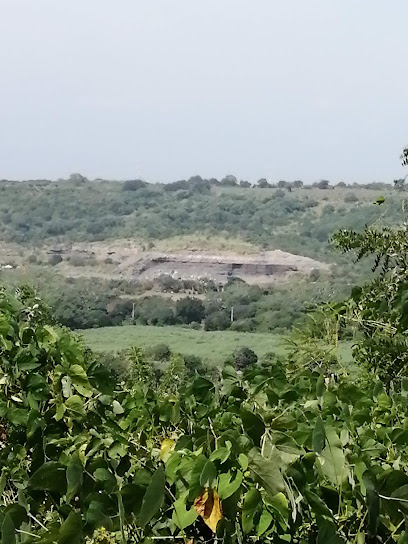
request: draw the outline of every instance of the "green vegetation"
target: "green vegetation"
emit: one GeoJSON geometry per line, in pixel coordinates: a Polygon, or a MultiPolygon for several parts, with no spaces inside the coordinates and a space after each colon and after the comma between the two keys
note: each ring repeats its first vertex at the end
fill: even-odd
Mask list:
{"type": "Polygon", "coordinates": [[[396,191],[391,185],[377,184],[347,187],[343,184],[333,187],[324,182],[308,187],[299,182],[281,182],[274,188],[263,180],[255,187],[237,184],[235,178],[227,177],[222,182],[202,180],[199,176],[169,185],[149,185],[136,179],[125,182],[89,181],[78,174],[68,180],[55,182],[0,182],[0,238],[18,244],[15,249],[17,268],[0,271],[1,282],[15,286],[25,282],[35,288],[50,306],[57,321],[71,328],[80,329],[135,323],[139,325],[172,325],[185,324],[195,328],[202,326],[207,330],[224,330],[284,333],[301,322],[310,309],[326,300],[342,300],[352,284],[360,282],[370,269],[370,263],[355,265],[330,249],[329,240],[337,228],[361,229],[370,224],[393,224],[403,216],[404,183],[399,183],[396,191]],[[92,242],[134,238],[147,250],[195,247],[230,249],[243,252],[277,248],[335,263],[329,274],[313,270],[308,278],[261,289],[240,285],[230,285],[223,291],[210,282],[204,287],[197,282],[183,283],[166,276],[149,285],[134,278],[122,279],[115,271],[118,263],[113,256],[99,258],[93,255],[92,242]],[[89,255],[76,252],[64,257],[55,248],[68,247],[76,241],[88,244],[89,255]],[[195,299],[187,302],[165,295],[174,292],[195,299]],[[372,204],[386,195],[386,199],[381,207],[372,204]],[[33,246],[46,243],[45,249],[35,252],[33,246]],[[234,322],[229,318],[234,306],[234,322]]]}
{"type": "Polygon", "coordinates": [[[319,182],[315,187],[302,187],[297,184],[280,183],[280,188],[239,187],[233,180],[220,182],[203,180],[197,177],[167,185],[145,183],[135,180],[124,183],[73,179],[56,182],[1,182],[0,235],[3,240],[25,244],[42,244],[46,241],[97,241],[113,239],[132,238],[153,242],[175,236],[202,234],[235,238],[266,248],[275,248],[322,258],[329,250],[328,241],[335,230],[343,228],[361,228],[376,221],[381,214],[383,220],[395,222],[402,220],[401,201],[404,193],[384,184],[372,184],[363,188],[357,185],[352,187],[356,199],[350,200],[350,191],[344,186],[331,187],[319,182]],[[387,196],[387,213],[379,212],[371,203],[382,194],[387,196]]]}
{"type": "MultiPolygon", "coordinates": [[[[234,282],[223,292],[206,293],[205,300],[190,298],[170,302],[174,306],[160,310],[156,325],[171,313],[178,327],[129,326],[87,330],[84,337],[59,326],[39,297],[28,287],[0,290],[0,532],[1,544],[150,544],[168,541],[187,544],[286,544],[405,544],[408,540],[408,318],[408,223],[399,228],[378,225],[361,231],[341,230],[333,237],[336,248],[343,252],[354,252],[358,262],[368,256],[374,272],[342,300],[330,300],[308,315],[304,323],[284,339],[266,334],[208,330],[208,319],[230,305],[254,308],[254,320],[270,293],[234,282]],[[341,346],[352,343],[351,364],[345,364],[341,346]],[[85,346],[88,340],[95,346],[95,353],[85,346]],[[200,318],[205,328],[194,329],[200,318]]],[[[187,190],[206,197],[216,189],[236,190],[236,179],[232,175],[217,183],[197,178],[155,190],[174,195],[187,190]]],[[[141,182],[128,182],[119,190],[134,195],[150,189],[141,182]]],[[[81,306],[81,312],[105,312],[95,285],[93,307],[81,306]]],[[[67,184],[80,189],[89,183],[77,174],[67,184]]],[[[375,210],[388,206],[388,197],[377,196],[375,210]]],[[[269,191],[266,179],[255,190],[243,185],[243,191],[269,191]]],[[[322,180],[316,190],[330,191],[328,182],[322,180]]],[[[282,181],[278,190],[297,188],[282,181]]],[[[156,301],[142,302],[152,312],[156,301]]],[[[406,188],[402,182],[396,184],[398,194],[406,188]]],[[[118,299],[127,287],[119,285],[118,299]]],[[[133,320],[141,319],[134,306],[133,320]]]]}
{"type": "Polygon", "coordinates": [[[86,343],[96,352],[120,352],[134,345],[139,346],[143,348],[162,344],[169,346],[172,351],[184,354],[195,355],[212,364],[220,364],[226,359],[238,348],[247,347],[255,351],[260,357],[270,353],[283,354],[285,349],[279,336],[268,333],[241,333],[229,331],[214,331],[210,332],[179,327],[157,327],[137,325],[133,326],[111,327],[80,331],[84,336],[86,343]]]}

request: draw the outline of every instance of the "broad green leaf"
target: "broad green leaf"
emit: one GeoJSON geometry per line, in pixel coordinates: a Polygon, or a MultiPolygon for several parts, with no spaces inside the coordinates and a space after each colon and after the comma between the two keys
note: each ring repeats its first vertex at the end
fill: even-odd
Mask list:
{"type": "Polygon", "coordinates": [[[12,519],[15,528],[18,529],[20,528],[22,524],[28,522],[28,518],[26,508],[28,504],[24,503],[24,507],[22,504],[13,503],[6,507],[2,512],[5,516],[10,515],[12,519]]]}
{"type": "Polygon", "coordinates": [[[324,449],[319,457],[319,461],[323,472],[330,482],[339,487],[348,476],[348,469],[345,456],[343,451],[341,448],[328,445],[324,449]]]}
{"type": "Polygon", "coordinates": [[[403,532],[398,541],[398,544],[408,544],[408,530],[407,530],[403,532]]]}
{"type": "Polygon", "coordinates": [[[284,490],[284,480],[279,468],[274,460],[268,460],[261,456],[256,450],[251,450],[249,458],[249,469],[253,474],[255,479],[265,490],[271,497],[284,490]]]}
{"type": "Polygon", "coordinates": [[[95,527],[102,526],[108,530],[112,530],[112,521],[104,512],[104,506],[102,502],[94,500],[95,501],[91,501],[86,512],[86,522],[95,527]]]}
{"type": "Polygon", "coordinates": [[[124,410],[120,403],[118,401],[114,400],[112,404],[112,408],[115,415],[119,415],[124,413],[124,410]]]}
{"type": "Polygon", "coordinates": [[[259,537],[265,533],[268,529],[270,526],[273,519],[272,515],[265,509],[263,509],[257,528],[257,536],[259,537]]]}
{"type": "Polygon", "coordinates": [[[198,514],[193,507],[189,510],[187,510],[185,501],[185,497],[180,497],[174,504],[174,509],[172,517],[174,523],[182,530],[191,525],[195,521],[198,516],[198,514]]]}
{"type": "Polygon", "coordinates": [[[8,513],[4,518],[3,522],[1,526],[1,544],[16,544],[16,536],[15,527],[11,515],[8,513]]]}
{"type": "Polygon", "coordinates": [[[329,517],[329,518],[333,517],[333,513],[331,511],[321,498],[316,494],[309,490],[305,490],[305,496],[313,513],[316,515],[329,517]]]}
{"type": "Polygon", "coordinates": [[[75,453],[72,457],[67,467],[66,475],[67,479],[67,502],[70,502],[77,493],[79,492],[83,482],[83,466],[81,462],[77,453],[75,453]]]}
{"type": "Polygon", "coordinates": [[[205,466],[208,460],[204,455],[200,454],[195,460],[191,472],[189,482],[189,499],[193,500],[199,495],[203,488],[200,482],[202,473],[205,466]]]}
{"type": "Polygon", "coordinates": [[[262,498],[260,492],[255,488],[251,488],[246,494],[244,500],[242,512],[242,527],[244,534],[250,534],[254,527],[254,517],[257,512],[262,506],[262,498]]]}
{"type": "Polygon", "coordinates": [[[70,378],[72,382],[73,387],[82,395],[89,398],[92,394],[92,389],[88,380],[87,374],[84,368],[81,365],[75,364],[68,369],[68,373],[70,378]]]}
{"type": "Polygon", "coordinates": [[[320,454],[324,448],[325,442],[325,430],[323,422],[320,416],[316,420],[315,427],[313,433],[313,448],[314,452],[320,454]]]}
{"type": "Polygon", "coordinates": [[[240,414],[245,432],[253,441],[256,446],[259,446],[261,438],[265,432],[265,425],[262,419],[257,415],[247,410],[242,409],[240,414]]]}
{"type": "Polygon", "coordinates": [[[82,524],[81,515],[75,512],[71,512],[60,528],[59,535],[58,544],[80,544],[82,541],[82,524]]]}
{"type": "Polygon", "coordinates": [[[249,461],[247,456],[245,454],[241,453],[238,458],[238,460],[240,464],[243,471],[245,471],[247,470],[249,461]]]}
{"type": "Polygon", "coordinates": [[[139,518],[139,523],[144,528],[159,511],[164,501],[165,481],[165,475],[164,470],[161,466],[153,475],[142,502],[142,505],[139,518]]]}
{"type": "Polygon", "coordinates": [[[376,486],[375,477],[370,471],[366,471],[363,476],[364,483],[366,488],[366,496],[368,515],[368,521],[367,525],[368,533],[369,538],[376,538],[379,523],[380,507],[380,500],[376,486]]]}
{"type": "Polygon", "coordinates": [[[344,540],[338,536],[335,525],[325,520],[318,520],[319,531],[318,534],[317,544],[345,544],[344,540]]]}
{"type": "Polygon", "coordinates": [[[220,474],[218,481],[218,493],[221,500],[225,500],[236,492],[240,487],[242,483],[243,479],[243,475],[241,471],[238,471],[234,479],[231,480],[232,476],[230,472],[226,473],[220,474]]]}
{"type": "Polygon", "coordinates": [[[265,500],[268,505],[272,507],[275,511],[279,513],[286,522],[289,517],[289,505],[288,500],[284,494],[281,492],[272,497],[268,496],[265,500]]]}
{"type": "Polygon", "coordinates": [[[71,415],[81,418],[85,415],[83,400],[77,395],[73,395],[65,401],[65,406],[67,410],[71,413],[71,415]]]}
{"type": "Polygon", "coordinates": [[[66,467],[63,465],[55,461],[52,461],[45,463],[33,474],[29,480],[28,485],[32,490],[41,490],[58,491],[61,495],[65,493],[66,485],[66,467]]]}
{"type": "Polygon", "coordinates": [[[66,410],[65,404],[64,404],[60,402],[60,403],[57,404],[57,407],[55,416],[54,416],[56,421],[60,421],[63,417],[66,410]]]}
{"type": "Polygon", "coordinates": [[[213,451],[210,456],[210,460],[212,461],[219,460],[221,464],[225,463],[228,459],[230,457],[231,451],[231,442],[227,441],[228,446],[222,446],[213,451]]]}
{"type": "Polygon", "coordinates": [[[203,487],[212,487],[215,482],[217,475],[216,469],[212,461],[208,460],[204,466],[202,472],[200,476],[200,485],[203,487]]]}
{"type": "Polygon", "coordinates": [[[325,391],[325,382],[324,375],[320,375],[316,383],[316,395],[318,398],[322,397],[325,391]]]}

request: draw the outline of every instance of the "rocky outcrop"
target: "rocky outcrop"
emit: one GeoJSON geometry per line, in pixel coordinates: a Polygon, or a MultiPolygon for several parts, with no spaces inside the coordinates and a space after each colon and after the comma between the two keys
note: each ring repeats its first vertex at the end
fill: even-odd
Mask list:
{"type": "Polygon", "coordinates": [[[133,264],[132,276],[142,279],[153,279],[163,275],[168,275],[180,279],[199,279],[208,278],[216,282],[225,283],[230,277],[238,277],[250,283],[257,283],[271,281],[295,274],[308,274],[314,269],[328,269],[327,265],[306,257],[294,255],[277,250],[252,256],[233,255],[229,254],[218,255],[192,252],[166,253],[151,253],[141,255],[139,260],[133,264]]]}

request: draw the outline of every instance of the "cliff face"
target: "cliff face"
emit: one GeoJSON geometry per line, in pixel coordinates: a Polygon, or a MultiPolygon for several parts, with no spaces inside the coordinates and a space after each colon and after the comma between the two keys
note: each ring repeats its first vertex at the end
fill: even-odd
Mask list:
{"type": "Polygon", "coordinates": [[[238,277],[250,283],[259,283],[277,280],[295,274],[307,274],[314,269],[328,269],[328,265],[313,260],[308,258],[278,251],[272,251],[253,256],[244,256],[227,254],[221,255],[188,252],[170,253],[166,254],[154,253],[141,255],[139,260],[133,266],[133,276],[143,279],[153,279],[164,274],[180,279],[196,279],[207,278],[217,282],[226,283],[230,277],[238,277]]]}

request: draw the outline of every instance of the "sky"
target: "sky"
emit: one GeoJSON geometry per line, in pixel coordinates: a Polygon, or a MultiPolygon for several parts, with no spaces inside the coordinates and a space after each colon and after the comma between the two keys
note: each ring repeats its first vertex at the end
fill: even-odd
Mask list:
{"type": "Polygon", "coordinates": [[[390,181],[405,175],[398,156],[408,141],[408,73],[406,69],[408,0],[171,0],[0,0],[0,179],[61,178],[77,171],[89,178],[124,179],[142,178],[148,181],[172,181],[198,175],[220,179],[229,173],[251,181],[264,177],[271,181],[300,179],[307,183],[322,179],[351,182],[390,181]]]}

